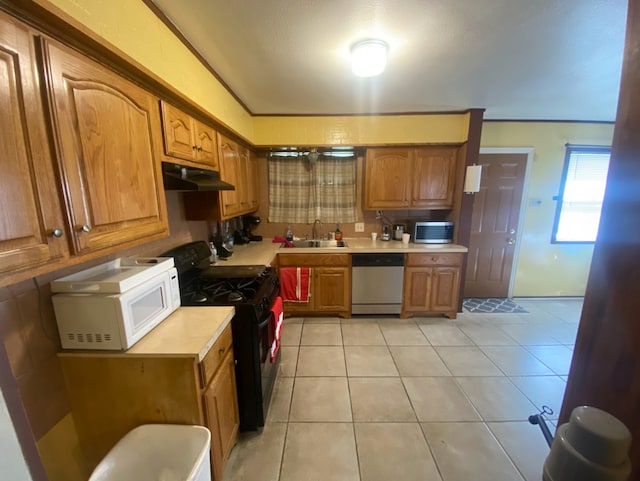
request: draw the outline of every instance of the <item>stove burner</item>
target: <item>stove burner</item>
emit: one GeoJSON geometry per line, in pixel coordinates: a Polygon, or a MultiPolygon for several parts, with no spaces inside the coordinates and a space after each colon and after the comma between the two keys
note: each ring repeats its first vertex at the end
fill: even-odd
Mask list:
{"type": "Polygon", "coordinates": [[[207,301],[208,297],[202,292],[195,292],[192,296],[191,298],[194,302],[199,303],[203,303],[207,301]]]}
{"type": "Polygon", "coordinates": [[[231,292],[230,292],[227,298],[229,302],[241,302],[246,299],[245,298],[243,294],[241,292],[237,291],[233,291],[231,292]]]}

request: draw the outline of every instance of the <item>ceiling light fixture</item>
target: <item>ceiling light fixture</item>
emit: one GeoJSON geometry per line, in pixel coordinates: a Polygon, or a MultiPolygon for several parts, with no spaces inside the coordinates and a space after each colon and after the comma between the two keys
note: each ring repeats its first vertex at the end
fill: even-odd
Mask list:
{"type": "Polygon", "coordinates": [[[357,76],[364,77],[371,77],[376,76],[382,73],[386,67],[388,47],[387,43],[381,40],[373,39],[368,39],[356,43],[351,47],[352,69],[353,73],[357,76]]]}

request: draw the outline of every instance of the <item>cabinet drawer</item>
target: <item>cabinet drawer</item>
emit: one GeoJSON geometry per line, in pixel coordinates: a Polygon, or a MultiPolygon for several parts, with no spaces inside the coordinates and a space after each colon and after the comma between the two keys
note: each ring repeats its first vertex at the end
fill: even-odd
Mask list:
{"type": "Polygon", "coordinates": [[[453,266],[457,266],[462,264],[462,258],[463,254],[459,253],[445,253],[447,254],[434,253],[426,254],[428,253],[415,254],[407,254],[406,266],[438,266],[442,265],[453,266]]]}
{"type": "Polygon", "coordinates": [[[221,334],[204,358],[200,365],[201,380],[203,389],[208,384],[215,374],[228,352],[232,350],[232,337],[231,324],[229,324],[221,334]]]}
{"type": "Polygon", "coordinates": [[[317,266],[346,267],[350,266],[350,254],[306,254],[279,254],[279,260],[278,261],[280,266],[317,266]]]}

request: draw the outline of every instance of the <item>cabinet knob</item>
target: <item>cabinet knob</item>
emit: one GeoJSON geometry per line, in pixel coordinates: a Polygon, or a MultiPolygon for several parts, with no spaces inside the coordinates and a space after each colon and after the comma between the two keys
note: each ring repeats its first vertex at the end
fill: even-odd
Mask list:
{"type": "Polygon", "coordinates": [[[87,224],[84,224],[78,228],[79,231],[87,233],[91,231],[91,227],[87,224]]]}
{"type": "Polygon", "coordinates": [[[192,148],[192,150],[196,151],[198,148],[196,145],[193,145],[192,148]]]}
{"type": "Polygon", "coordinates": [[[224,354],[226,349],[224,348],[220,348],[218,352],[219,352],[219,356],[220,355],[224,354]]]}
{"type": "Polygon", "coordinates": [[[510,246],[511,245],[515,244],[515,239],[511,238],[509,238],[507,242],[510,246]]]}
{"type": "Polygon", "coordinates": [[[63,231],[57,227],[50,232],[50,235],[54,237],[59,238],[63,236],[63,231]]]}
{"type": "Polygon", "coordinates": [[[203,148],[202,150],[202,147],[197,147],[197,151],[200,152],[202,152],[203,148]]]}

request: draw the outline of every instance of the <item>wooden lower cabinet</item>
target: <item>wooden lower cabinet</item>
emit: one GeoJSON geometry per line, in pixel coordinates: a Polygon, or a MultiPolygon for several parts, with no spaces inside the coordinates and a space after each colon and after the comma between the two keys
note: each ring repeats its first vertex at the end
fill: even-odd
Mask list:
{"type": "Polygon", "coordinates": [[[309,303],[284,302],[284,309],[285,315],[305,315],[314,314],[323,315],[332,314],[347,318],[351,317],[351,256],[347,254],[317,254],[279,254],[279,267],[311,267],[310,292],[309,303]]]}
{"type": "Polygon", "coordinates": [[[206,416],[206,425],[210,429],[212,437],[211,442],[211,459],[213,475],[213,479],[218,481],[222,479],[225,463],[236,441],[239,427],[239,418],[235,378],[235,364],[232,349],[226,356],[217,373],[204,392],[204,405],[206,416]]]}
{"type": "Polygon", "coordinates": [[[456,319],[459,300],[462,258],[463,254],[453,253],[445,254],[406,254],[405,266],[402,310],[400,317],[404,318],[418,314],[426,314],[441,313],[452,319],[456,319]]]}
{"type": "Polygon", "coordinates": [[[95,352],[61,353],[59,356],[70,398],[73,417],[84,461],[82,468],[87,477],[108,452],[124,435],[139,425],[157,423],[203,425],[211,430],[211,459],[213,481],[221,481],[226,460],[237,439],[239,421],[231,330],[229,324],[200,363],[196,355],[173,355],[159,353],[155,355],[133,355],[125,353],[95,352]]]}

